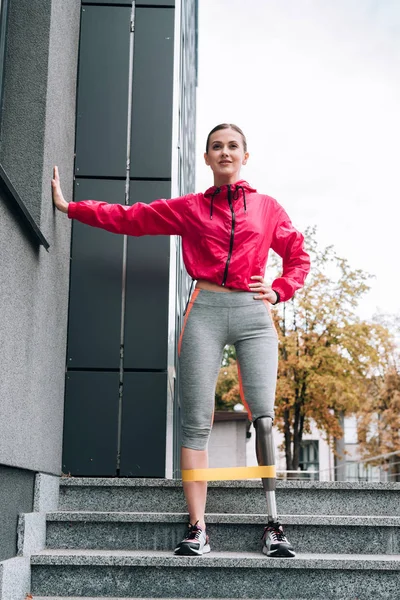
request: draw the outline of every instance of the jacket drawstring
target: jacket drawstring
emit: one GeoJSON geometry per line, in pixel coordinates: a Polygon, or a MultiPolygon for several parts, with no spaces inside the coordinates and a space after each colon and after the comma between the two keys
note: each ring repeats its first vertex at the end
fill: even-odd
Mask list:
{"type": "Polygon", "coordinates": [[[214,191],[211,198],[210,213],[210,217],[211,221],[213,217],[213,210],[214,198],[216,194],[220,193],[220,189],[219,187],[214,190],[214,191]]]}
{"type": "MultiPolygon", "coordinates": [[[[247,212],[246,196],[244,187],[242,186],[237,185],[234,192],[233,197],[234,201],[239,199],[239,190],[242,190],[244,205],[244,212],[247,212]]],[[[221,187],[220,189],[219,187],[214,190],[211,198],[210,209],[210,219],[212,220],[213,216],[213,212],[214,200],[215,196],[221,192],[221,187]]]]}
{"type": "Polygon", "coordinates": [[[195,281],[192,277],[192,281],[191,283],[189,292],[188,297],[185,308],[183,313],[183,317],[184,315],[185,317],[187,310],[190,300],[191,296],[194,282],[195,281]]]}
{"type": "Polygon", "coordinates": [[[238,200],[239,198],[239,190],[241,189],[242,191],[244,203],[244,212],[247,212],[246,198],[245,191],[244,187],[242,186],[237,185],[235,188],[235,193],[234,191],[233,198],[234,200],[238,200]]]}

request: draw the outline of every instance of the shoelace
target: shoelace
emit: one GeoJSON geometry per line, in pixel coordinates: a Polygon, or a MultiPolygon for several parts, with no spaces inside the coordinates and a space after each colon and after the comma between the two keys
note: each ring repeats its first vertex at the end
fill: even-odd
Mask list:
{"type": "Polygon", "coordinates": [[[274,542],[285,542],[287,541],[285,536],[283,532],[279,527],[279,524],[266,525],[262,538],[263,540],[267,534],[270,533],[272,538],[274,542]]]}
{"type": "Polygon", "coordinates": [[[195,280],[193,278],[192,280],[189,291],[188,297],[183,314],[183,316],[185,316],[188,308],[191,297],[193,287],[194,283],[195,280]]]}
{"type": "Polygon", "coordinates": [[[199,538],[202,532],[202,529],[197,526],[197,521],[194,525],[190,524],[189,525],[189,532],[187,537],[185,538],[188,540],[194,540],[198,541],[199,538]]]}

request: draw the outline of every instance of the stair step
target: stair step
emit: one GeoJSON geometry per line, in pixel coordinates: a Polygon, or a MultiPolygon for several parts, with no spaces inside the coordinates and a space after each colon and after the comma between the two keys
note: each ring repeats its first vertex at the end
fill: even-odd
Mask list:
{"type": "MultiPolygon", "coordinates": [[[[186,512],[186,506],[180,481],[157,479],[76,478],[62,477],[60,487],[60,510],[87,511],[113,511],[157,512],[161,509],[166,512],[186,512]]],[[[400,504],[399,499],[400,483],[365,483],[286,481],[277,481],[277,499],[279,512],[283,514],[295,514],[299,512],[303,514],[366,515],[373,509],[375,515],[400,516],[400,504]]],[[[210,482],[207,505],[208,513],[263,513],[265,509],[265,498],[260,481],[210,482]]]]}
{"type": "Polygon", "coordinates": [[[270,559],[259,553],[216,552],[200,557],[175,557],[170,552],[140,551],[46,550],[31,557],[32,573],[32,594],[40,596],[61,596],[82,594],[91,597],[102,596],[154,598],[176,597],[185,598],[207,597],[230,598],[277,598],[332,599],[360,600],[369,598],[393,600],[400,589],[400,556],[327,554],[300,554],[295,558],[270,559]]]}
{"type": "Polygon", "coordinates": [[[128,566],[145,566],[149,564],[162,567],[203,566],[228,567],[232,566],[241,567],[276,568],[277,564],[282,568],[289,568],[302,569],[310,566],[323,569],[363,569],[368,568],[400,571],[400,554],[388,556],[377,554],[332,554],[322,555],[309,553],[305,554],[297,554],[295,559],[290,558],[270,559],[258,552],[214,552],[198,557],[175,556],[169,552],[163,551],[138,551],[82,550],[48,549],[32,555],[32,565],[73,565],[128,566]]]}
{"type": "MultiPolygon", "coordinates": [[[[46,544],[48,548],[73,549],[147,550],[172,550],[185,534],[188,517],[186,513],[83,512],[62,511],[47,514],[47,537],[46,544]]],[[[327,515],[281,515],[281,521],[285,527],[285,532],[297,552],[308,552],[311,548],[314,553],[371,554],[400,554],[400,517],[337,516],[327,515]]],[[[266,515],[258,514],[221,514],[207,513],[206,518],[208,531],[213,550],[218,551],[258,551],[261,546],[261,538],[266,515]]]]}

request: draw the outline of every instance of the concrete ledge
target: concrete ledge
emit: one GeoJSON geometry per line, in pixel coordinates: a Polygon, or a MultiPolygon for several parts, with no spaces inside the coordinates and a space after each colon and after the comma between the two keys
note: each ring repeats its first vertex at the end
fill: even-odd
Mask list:
{"type": "Polygon", "coordinates": [[[34,512],[46,512],[58,510],[59,496],[60,477],[41,473],[37,473],[35,481],[34,502],[34,506],[33,508],[34,512]]]}
{"type": "MultiPolygon", "coordinates": [[[[113,479],[67,478],[61,480],[59,509],[68,511],[137,512],[186,512],[187,509],[181,482],[173,480],[135,479],[113,479]]],[[[277,481],[277,505],[279,514],[362,515],[371,514],[371,506],[375,515],[400,516],[400,483],[367,484],[363,483],[356,484],[337,482],[330,483],[318,482],[285,482],[277,481]]],[[[265,513],[266,508],[265,495],[262,489],[261,481],[210,482],[207,499],[207,513],[265,513]]]]}
{"type": "MultiPolygon", "coordinates": [[[[60,486],[65,488],[78,486],[83,487],[145,487],[182,488],[182,480],[176,480],[139,478],[96,478],[60,477],[60,486]]],[[[400,483],[376,482],[371,483],[365,482],[321,482],[299,481],[281,481],[277,480],[277,488],[282,489],[308,489],[337,490],[383,490],[396,491],[400,492],[400,483]]],[[[262,488],[261,480],[250,480],[248,481],[217,481],[208,483],[208,488],[262,488]]]]}
{"type": "Polygon", "coordinates": [[[46,513],[28,513],[20,515],[18,525],[18,556],[29,556],[33,553],[39,552],[46,547],[46,513]]]}
{"type": "MultiPolygon", "coordinates": [[[[181,540],[186,531],[189,516],[185,513],[61,513],[48,514],[47,527],[47,547],[61,549],[138,550],[171,551],[181,540]]],[[[282,515],[281,521],[284,525],[286,534],[297,552],[309,552],[325,554],[342,553],[395,555],[400,552],[400,517],[373,517],[293,515],[282,515]]],[[[261,551],[262,544],[261,539],[266,521],[265,515],[237,514],[206,514],[207,529],[213,552],[253,552],[261,551]]]]}
{"type": "MultiPolygon", "coordinates": [[[[132,523],[136,522],[151,523],[188,523],[188,513],[182,513],[102,512],[60,511],[53,513],[47,513],[47,522],[89,522],[104,523],[109,522],[132,523]]],[[[281,522],[287,525],[291,524],[300,525],[328,525],[385,527],[400,526],[400,516],[356,516],[334,515],[280,515],[281,522]]],[[[265,514],[232,514],[206,513],[206,522],[220,524],[226,523],[241,524],[265,524],[265,514]]]]}
{"type": "Polygon", "coordinates": [[[35,478],[34,501],[33,508],[34,512],[30,513],[20,514],[18,524],[18,550],[17,555],[21,557],[24,556],[28,557],[30,554],[39,552],[46,547],[46,512],[57,510],[59,498],[59,477],[41,473],[37,473],[35,478]]]}
{"type": "Polygon", "coordinates": [[[198,568],[228,568],[287,569],[362,570],[383,570],[400,571],[400,555],[393,555],[389,556],[379,555],[329,554],[324,555],[300,554],[293,558],[270,559],[259,553],[214,552],[200,557],[173,556],[170,552],[155,551],[65,550],[45,550],[40,553],[31,557],[31,565],[67,566],[119,566],[140,567],[145,566],[179,568],[185,567],[198,568]]]}
{"type": "Polygon", "coordinates": [[[38,553],[46,547],[46,510],[54,510],[58,509],[59,487],[59,477],[38,473],[35,478],[34,499],[33,513],[23,513],[19,515],[17,531],[17,557],[0,563],[0,600],[23,600],[30,592],[31,579],[30,558],[31,553],[38,553]]]}
{"type": "Polygon", "coordinates": [[[393,600],[398,597],[400,569],[400,556],[386,560],[379,556],[330,555],[323,557],[316,555],[302,555],[292,559],[270,559],[258,553],[221,553],[200,557],[173,557],[171,553],[153,552],[63,552],[45,552],[32,558],[32,588],[34,594],[52,597],[82,594],[86,597],[153,598],[171,598],[184,595],[185,599],[202,597],[215,598],[255,598],[264,600],[276,597],[300,600],[393,600]]]}
{"type": "Polygon", "coordinates": [[[31,571],[29,558],[13,558],[0,563],[0,600],[23,600],[30,591],[31,581],[31,571]]]}

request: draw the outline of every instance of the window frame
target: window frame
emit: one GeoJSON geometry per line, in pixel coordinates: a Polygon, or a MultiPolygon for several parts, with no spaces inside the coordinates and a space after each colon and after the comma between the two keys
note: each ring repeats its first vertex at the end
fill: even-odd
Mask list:
{"type": "Polygon", "coordinates": [[[33,237],[33,240],[43,246],[47,250],[49,249],[50,245],[42,233],[26,206],[12,184],[1,164],[0,165],[0,191],[2,196],[6,200],[10,202],[12,208],[21,219],[24,225],[28,230],[29,234],[33,237]]]}

